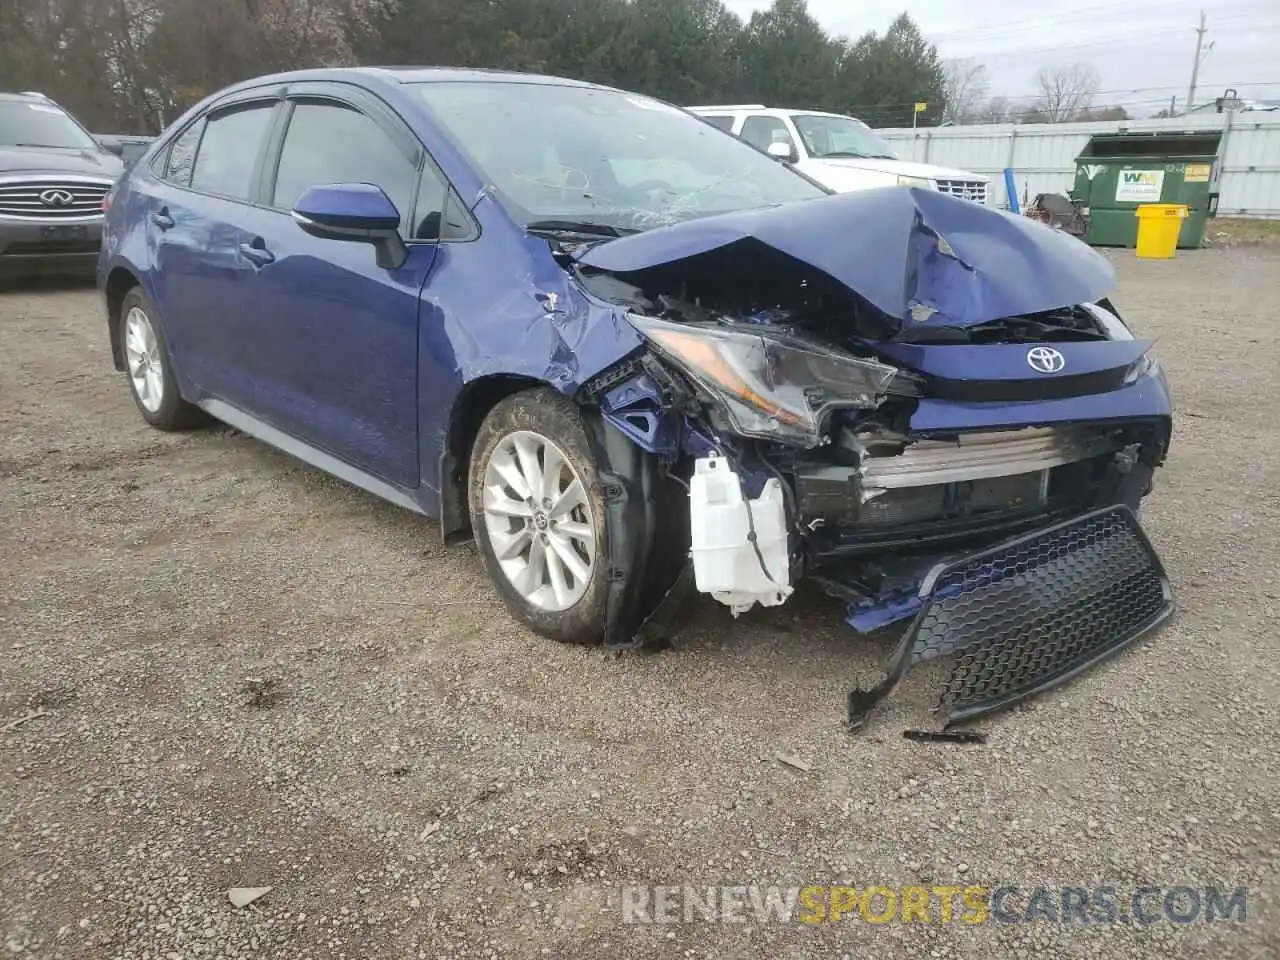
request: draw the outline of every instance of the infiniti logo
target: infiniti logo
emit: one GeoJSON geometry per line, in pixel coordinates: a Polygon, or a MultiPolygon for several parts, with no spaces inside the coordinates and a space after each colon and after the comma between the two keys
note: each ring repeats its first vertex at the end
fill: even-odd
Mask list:
{"type": "Polygon", "coordinates": [[[1061,371],[1065,365],[1065,358],[1058,350],[1045,346],[1037,346],[1030,349],[1027,354],[1027,362],[1032,369],[1040,373],[1051,374],[1061,371]]]}
{"type": "Polygon", "coordinates": [[[64,189],[49,189],[39,193],[39,199],[44,205],[52,207],[64,207],[69,206],[74,202],[75,198],[72,193],[64,189]]]}

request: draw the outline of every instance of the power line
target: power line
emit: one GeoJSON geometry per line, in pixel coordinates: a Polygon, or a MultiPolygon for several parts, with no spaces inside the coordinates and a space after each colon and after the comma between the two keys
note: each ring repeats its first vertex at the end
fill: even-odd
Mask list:
{"type": "MultiPolygon", "coordinates": [[[[1122,38],[1112,37],[1078,43],[1021,48],[1004,52],[997,51],[983,54],[973,59],[992,61],[1011,60],[1071,50],[1081,50],[1101,48],[1112,48],[1122,43],[1128,47],[1137,47],[1148,46],[1168,39],[1185,36],[1185,28],[1148,32],[1136,37],[1126,36],[1122,38]]],[[[1280,30],[1280,25],[1256,25],[1249,28],[1252,33],[1280,30]]]]}
{"type": "MultiPolygon", "coordinates": [[[[1098,5],[1078,8],[1072,11],[949,31],[924,31],[926,38],[932,42],[957,40],[966,41],[1000,38],[1008,39],[1010,34],[1026,32],[1043,32],[1044,28],[1069,24],[1075,21],[1095,22],[1100,14],[1124,11],[1127,22],[1132,22],[1136,13],[1148,13],[1161,15],[1162,19],[1168,17],[1176,3],[1165,3],[1137,11],[1131,3],[1113,2],[1098,5]]],[[[1242,15],[1225,21],[1234,25],[1251,26],[1256,23],[1257,17],[1241,10],[1242,15]]],[[[1194,8],[1195,0],[1182,0],[1194,8]]]]}
{"type": "MultiPolygon", "coordinates": [[[[1251,34],[1261,30],[1275,30],[1280,23],[1263,23],[1254,18],[1247,17],[1233,18],[1215,19],[1215,29],[1224,32],[1251,34]]],[[[1109,43],[1121,38],[1126,40],[1173,34],[1182,34],[1186,28],[1173,22],[1163,21],[1156,25],[1158,29],[1145,29],[1138,33],[1128,26],[1123,27],[1123,34],[1110,34],[1105,41],[1109,43]]],[[[970,46],[982,43],[1009,43],[1018,41],[1021,37],[1014,35],[997,36],[993,35],[952,38],[933,36],[926,38],[936,45],[954,46],[970,46]]],[[[1053,33],[1055,29],[1068,26],[1064,24],[1048,24],[1046,29],[1024,31],[1029,38],[1035,34],[1053,33]]],[[[1092,27],[1088,32],[1095,33],[1100,32],[1092,27]]]]}
{"type": "MultiPolygon", "coordinates": [[[[877,123],[896,120],[905,115],[911,105],[858,105],[841,106],[845,112],[860,119],[874,127],[877,123]]],[[[1094,106],[1099,109],[1106,109],[1110,106],[1121,106],[1125,109],[1142,111],[1152,108],[1169,106],[1168,97],[1154,97],[1118,104],[1094,106]]],[[[1022,104],[1013,108],[1010,112],[1016,115],[1026,108],[1035,109],[1034,99],[1024,98],[1007,98],[1011,104],[1022,104]]],[[[1140,117],[1131,117],[1131,119],[1143,119],[1140,117]]]]}
{"type": "MultiPolygon", "coordinates": [[[[1096,90],[1093,95],[1095,102],[1100,98],[1106,99],[1137,94],[1150,94],[1142,99],[1126,101],[1132,106],[1168,102],[1167,92],[1182,89],[1176,85],[1096,90]]],[[[848,104],[849,110],[860,110],[866,112],[893,112],[911,108],[916,101],[887,102],[848,104]]],[[[1237,89],[1264,87],[1269,88],[1273,87],[1280,88],[1280,80],[1233,82],[1225,86],[1237,89]]],[[[985,99],[1002,99],[1008,101],[1025,101],[1037,99],[1033,93],[1019,95],[993,95],[985,99]]]]}

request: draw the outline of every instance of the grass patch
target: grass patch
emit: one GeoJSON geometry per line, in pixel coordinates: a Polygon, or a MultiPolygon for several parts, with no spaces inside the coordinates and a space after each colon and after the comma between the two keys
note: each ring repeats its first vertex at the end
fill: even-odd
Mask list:
{"type": "Polygon", "coordinates": [[[1280,219],[1216,218],[1208,221],[1206,228],[1206,240],[1213,244],[1264,243],[1280,243],[1280,219]]]}

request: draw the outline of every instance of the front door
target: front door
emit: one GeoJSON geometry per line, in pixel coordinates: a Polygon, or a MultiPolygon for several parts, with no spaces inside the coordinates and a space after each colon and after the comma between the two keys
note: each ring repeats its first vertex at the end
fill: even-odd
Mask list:
{"type": "Polygon", "coordinates": [[[418,346],[419,296],[437,255],[435,243],[416,242],[412,226],[417,194],[444,193],[444,188],[417,142],[394,116],[348,92],[327,93],[324,85],[308,85],[306,93],[290,92],[287,120],[274,164],[277,173],[264,184],[264,201],[246,224],[245,257],[254,263],[253,298],[255,399],[253,413],[268,423],[377,477],[409,490],[421,482],[418,422],[418,346]],[[296,224],[289,213],[301,193],[311,186],[342,182],[374,183],[382,188],[400,212],[409,257],[399,269],[379,268],[372,245],[311,237],[296,224]]]}

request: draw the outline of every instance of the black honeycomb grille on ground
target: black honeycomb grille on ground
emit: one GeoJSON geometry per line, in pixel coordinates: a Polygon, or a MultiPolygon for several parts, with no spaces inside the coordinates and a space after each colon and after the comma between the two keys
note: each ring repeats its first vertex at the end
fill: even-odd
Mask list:
{"type": "Polygon", "coordinates": [[[1063,680],[1128,643],[1166,617],[1172,608],[1171,592],[1161,564],[1133,514],[1124,506],[1096,512],[959,561],[941,572],[913,627],[915,634],[911,659],[918,661],[947,656],[952,664],[937,705],[953,722],[987,712],[1063,680]]]}

